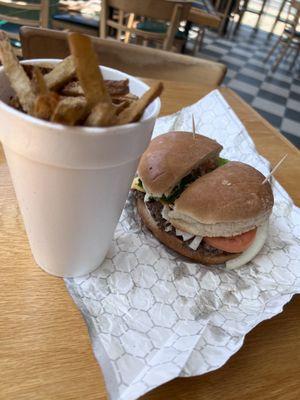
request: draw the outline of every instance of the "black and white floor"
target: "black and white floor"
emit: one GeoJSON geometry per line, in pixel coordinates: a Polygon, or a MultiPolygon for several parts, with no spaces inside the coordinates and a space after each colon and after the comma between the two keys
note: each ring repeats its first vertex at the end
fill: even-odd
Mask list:
{"type": "MultiPolygon", "coordinates": [[[[233,39],[221,38],[213,32],[207,31],[205,37],[203,46],[197,56],[211,59],[222,62],[227,65],[228,71],[223,84],[235,90],[246,102],[252,106],[295,145],[300,149],[300,81],[299,64],[294,67],[293,71],[289,71],[290,65],[290,60],[283,61],[274,73],[270,70],[274,56],[265,64],[264,59],[276,38],[267,40],[267,34],[262,31],[254,31],[246,26],[241,26],[239,33],[233,39]]],[[[188,45],[186,53],[190,52],[188,47],[192,45],[192,40],[188,45]]]]}

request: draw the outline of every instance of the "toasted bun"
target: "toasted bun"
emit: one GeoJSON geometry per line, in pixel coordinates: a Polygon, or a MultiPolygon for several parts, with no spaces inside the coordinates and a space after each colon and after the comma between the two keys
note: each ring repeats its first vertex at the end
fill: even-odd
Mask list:
{"type": "Polygon", "coordinates": [[[205,253],[201,247],[195,251],[188,247],[184,246],[183,242],[179,238],[168,233],[158,227],[155,221],[151,215],[142,199],[137,199],[137,208],[143,222],[147,227],[159,241],[171,249],[175,251],[181,255],[187,257],[195,262],[200,263],[206,265],[217,265],[222,264],[229,260],[233,259],[239,256],[239,254],[226,254],[214,255],[205,253]]]}
{"type": "Polygon", "coordinates": [[[271,187],[269,182],[262,184],[265,177],[256,169],[246,164],[239,162],[230,162],[199,178],[187,188],[177,200],[176,199],[174,210],[169,213],[170,222],[177,228],[196,235],[205,236],[232,236],[240,234],[264,223],[268,218],[272,210],[274,201],[271,187]]]}
{"type": "Polygon", "coordinates": [[[149,146],[141,158],[138,168],[138,173],[139,177],[142,181],[145,191],[154,197],[160,197],[164,194],[166,195],[170,194],[173,188],[180,182],[182,178],[189,174],[192,170],[200,165],[207,160],[212,158],[216,158],[222,149],[222,146],[215,141],[204,136],[196,134],[194,138],[193,133],[177,131],[179,132],[170,132],[159,136],[152,140],[149,146]]]}

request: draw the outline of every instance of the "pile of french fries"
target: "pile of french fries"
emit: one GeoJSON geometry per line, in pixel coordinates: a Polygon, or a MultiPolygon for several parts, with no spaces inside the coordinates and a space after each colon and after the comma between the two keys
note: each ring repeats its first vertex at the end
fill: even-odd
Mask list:
{"type": "Polygon", "coordinates": [[[139,98],[129,92],[129,79],[116,81],[110,80],[104,80],[98,64],[97,57],[90,38],[78,33],[69,33],[68,39],[71,55],[66,58],[58,64],[22,65],[15,55],[9,40],[4,32],[0,30],[0,56],[5,72],[16,95],[11,98],[10,105],[35,117],[56,123],[74,126],[78,125],[100,127],[126,124],[139,121],[148,105],[161,94],[164,86],[160,82],[154,85],[139,98]]]}

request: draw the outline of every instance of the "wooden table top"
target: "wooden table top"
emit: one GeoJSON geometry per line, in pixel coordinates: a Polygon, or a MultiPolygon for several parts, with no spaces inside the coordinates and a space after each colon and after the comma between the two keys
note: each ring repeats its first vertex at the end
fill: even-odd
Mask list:
{"type": "MultiPolygon", "coordinates": [[[[100,370],[93,356],[87,330],[83,320],[66,289],[63,280],[48,275],[38,268],[33,261],[2,151],[0,151],[0,280],[1,284],[0,303],[0,398],[7,400],[72,400],[102,400],[107,398],[105,388],[100,370]]],[[[300,325],[299,321],[300,297],[298,296],[286,306],[283,313],[272,319],[261,324],[248,334],[243,347],[225,366],[218,370],[200,377],[177,379],[145,395],[143,399],[204,400],[246,400],[256,398],[260,400],[295,400],[300,398],[299,378],[300,374],[300,325]]],[[[277,162],[284,154],[288,153],[288,158],[276,175],[279,180],[292,196],[295,202],[300,206],[300,193],[299,189],[300,175],[300,155],[297,149],[293,146],[228,88],[220,90],[234,109],[254,139],[260,152],[273,163],[277,162]]],[[[194,102],[213,89],[193,84],[165,82],[165,91],[162,97],[162,114],[168,114],[194,102]]]]}

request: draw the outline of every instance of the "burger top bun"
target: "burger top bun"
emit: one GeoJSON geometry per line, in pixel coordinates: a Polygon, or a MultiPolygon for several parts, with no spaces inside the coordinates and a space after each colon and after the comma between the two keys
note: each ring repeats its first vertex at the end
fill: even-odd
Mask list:
{"type": "Polygon", "coordinates": [[[269,182],[262,184],[265,178],[258,170],[246,164],[239,162],[228,162],[228,163],[199,178],[188,187],[175,202],[174,210],[169,213],[169,221],[177,228],[195,235],[206,236],[232,236],[240,234],[264,223],[271,213],[274,201],[271,187],[269,182]]]}
{"type": "Polygon", "coordinates": [[[160,197],[163,195],[169,195],[174,187],[186,176],[193,170],[209,159],[215,159],[219,154],[223,147],[215,141],[199,134],[194,135],[189,132],[179,132],[170,132],[157,137],[151,141],[149,146],[142,156],[138,168],[138,175],[142,182],[143,186],[147,193],[153,197],[160,197]]]}

